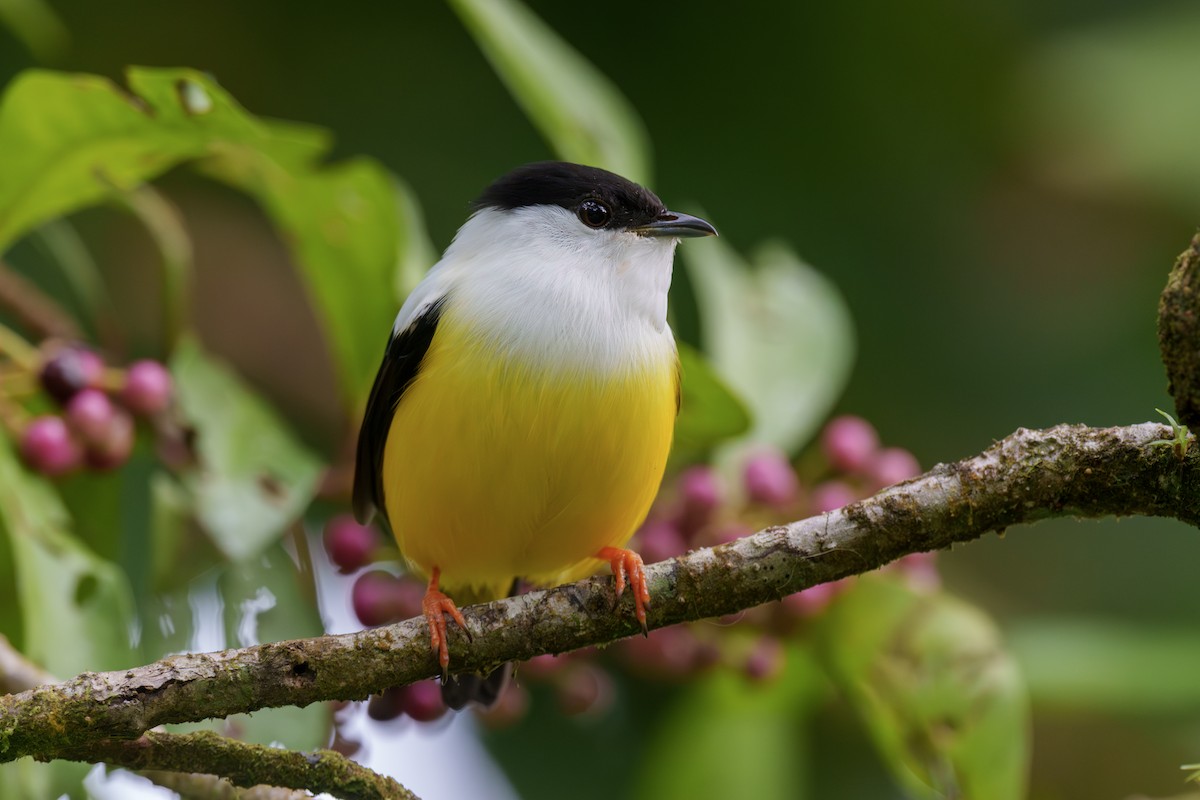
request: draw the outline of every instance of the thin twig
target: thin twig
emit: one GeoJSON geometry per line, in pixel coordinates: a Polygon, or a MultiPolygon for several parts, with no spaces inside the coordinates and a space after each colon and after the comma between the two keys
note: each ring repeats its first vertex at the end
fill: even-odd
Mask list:
{"type": "Polygon", "coordinates": [[[57,682],[55,677],[38,665],[28,659],[14,647],[4,634],[0,634],[0,692],[11,693],[22,692],[41,685],[57,682]]]}
{"type": "Polygon", "coordinates": [[[56,301],[34,284],[4,263],[0,261],[0,306],[7,309],[21,326],[37,339],[58,338],[69,340],[79,340],[84,336],[74,318],[56,301]]]}

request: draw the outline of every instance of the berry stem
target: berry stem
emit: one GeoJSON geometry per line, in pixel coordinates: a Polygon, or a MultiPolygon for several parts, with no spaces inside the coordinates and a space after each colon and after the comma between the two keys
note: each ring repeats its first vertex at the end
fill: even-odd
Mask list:
{"type": "Polygon", "coordinates": [[[12,439],[19,440],[30,416],[18,405],[11,402],[8,395],[0,393],[0,428],[4,429],[12,439]]]}
{"type": "Polygon", "coordinates": [[[0,261],[0,305],[9,310],[16,322],[39,339],[55,337],[73,340],[82,338],[82,332],[76,320],[55,300],[38,286],[5,263],[0,261]]]}
{"type": "Polygon", "coordinates": [[[34,376],[28,370],[18,367],[0,367],[0,395],[7,397],[24,397],[35,393],[38,387],[34,376]]]}
{"type": "Polygon", "coordinates": [[[38,368],[40,357],[38,349],[26,341],[19,333],[0,323],[0,354],[7,354],[9,358],[23,369],[31,373],[35,372],[38,368]]]}

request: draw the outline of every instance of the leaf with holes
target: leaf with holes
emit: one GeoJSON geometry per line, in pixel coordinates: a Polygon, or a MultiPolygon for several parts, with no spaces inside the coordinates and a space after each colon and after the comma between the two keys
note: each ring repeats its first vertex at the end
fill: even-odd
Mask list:
{"type": "Polygon", "coordinates": [[[354,159],[327,166],[320,162],[330,147],[330,136],[325,130],[295,123],[261,119],[248,113],[210,77],[196,70],[133,68],[127,73],[132,96],[102,77],[28,70],[13,80],[0,100],[0,254],[35,226],[128,191],[183,163],[196,163],[209,174],[255,196],[278,227],[297,264],[309,298],[329,340],[346,405],[357,408],[369,388],[380,353],[381,341],[397,305],[385,288],[395,284],[400,242],[420,241],[419,225],[398,211],[397,188],[388,172],[371,159],[354,159]]]}
{"type": "Polygon", "coordinates": [[[186,419],[195,427],[198,465],[183,478],[193,496],[195,513],[218,548],[232,560],[252,557],[277,539],[286,526],[299,517],[314,495],[323,463],[306,448],[264,400],[242,383],[231,370],[205,354],[194,341],[184,340],[177,349],[170,366],[177,382],[179,402],[186,419]]]}

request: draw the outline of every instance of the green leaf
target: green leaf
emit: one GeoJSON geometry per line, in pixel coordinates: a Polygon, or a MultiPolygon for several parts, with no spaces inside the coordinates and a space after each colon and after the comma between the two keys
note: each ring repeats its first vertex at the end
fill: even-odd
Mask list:
{"type": "Polygon", "coordinates": [[[718,374],[745,399],[754,423],[745,441],[773,445],[789,452],[798,449],[822,422],[847,382],[853,360],[854,334],[849,313],[839,293],[826,278],[799,260],[783,243],[772,243],[759,248],[749,264],[718,238],[684,252],[684,262],[695,293],[703,328],[703,346],[718,374]]]}
{"type": "Polygon", "coordinates": [[[248,388],[227,368],[204,354],[196,343],[186,339],[177,349],[171,364],[184,417],[196,428],[197,468],[188,472],[183,480],[193,496],[195,512],[217,547],[232,561],[255,555],[277,539],[285,527],[299,517],[314,495],[323,464],[297,439],[266,402],[248,388]]]}
{"type": "Polygon", "coordinates": [[[701,354],[685,343],[679,341],[678,346],[682,381],[681,386],[682,394],[679,414],[676,421],[672,454],[673,461],[684,464],[697,460],[717,443],[743,433],[750,427],[750,417],[743,403],[725,384],[701,354]]]}
{"type": "Polygon", "coordinates": [[[383,287],[394,285],[398,254],[397,199],[391,177],[375,162],[362,158],[327,167],[318,163],[330,147],[328,133],[310,126],[258,119],[245,111],[211,78],[195,70],[134,68],[127,74],[135,99],[104,78],[30,70],[12,81],[0,102],[0,253],[36,225],[130,190],[181,163],[202,160],[205,171],[254,195],[276,222],[300,269],[309,297],[331,346],[347,405],[355,408],[366,396],[396,304],[383,287]]]}
{"type": "Polygon", "coordinates": [[[61,20],[50,6],[42,0],[0,0],[0,22],[7,26],[17,38],[21,40],[34,56],[41,60],[56,58],[65,51],[69,43],[69,33],[61,20]]]}
{"type": "Polygon", "coordinates": [[[1029,754],[1029,702],[1015,661],[1006,653],[995,627],[981,612],[944,593],[916,593],[892,576],[861,577],[852,589],[837,599],[818,623],[816,642],[830,673],[858,711],[899,782],[918,798],[964,797],[974,800],[1016,800],[1025,796],[1029,754]]]}
{"type": "Polygon", "coordinates": [[[1200,663],[1200,642],[1194,626],[1147,626],[1086,619],[1042,619],[1014,624],[1009,638],[1036,703],[1058,707],[1138,716],[1195,714],[1200,708],[1200,683],[1197,679],[1197,667],[1200,663]]]}
{"type": "Polygon", "coordinates": [[[602,167],[644,184],[651,179],[648,137],[638,115],[631,105],[599,71],[517,0],[450,0],[452,6],[523,110],[562,159],[602,167]]]}
{"type": "Polygon", "coordinates": [[[129,586],[123,573],[111,563],[99,558],[69,533],[71,523],[58,496],[46,481],[27,472],[19,463],[7,437],[0,437],[0,536],[5,536],[11,555],[23,630],[20,649],[26,656],[56,676],[68,677],[84,671],[102,671],[128,667],[135,659],[130,638],[133,632],[133,603],[129,586]]]}
{"type": "MultiPolygon", "coordinates": [[[[207,160],[203,170],[257,197],[280,228],[299,268],[309,297],[330,340],[349,408],[357,408],[364,403],[383,351],[384,343],[398,307],[392,292],[398,270],[398,212],[395,182],[374,160],[361,158],[345,161],[315,172],[285,171],[268,162],[224,157],[207,160]]],[[[404,234],[407,242],[418,235],[406,227],[404,234]]]]}
{"type": "Polygon", "coordinates": [[[788,652],[788,665],[783,675],[767,685],[754,684],[732,670],[717,670],[691,683],[665,715],[647,747],[635,780],[634,797],[667,800],[703,797],[751,797],[760,800],[799,800],[805,796],[807,762],[806,726],[823,684],[819,669],[804,650],[793,646],[788,652]]]}

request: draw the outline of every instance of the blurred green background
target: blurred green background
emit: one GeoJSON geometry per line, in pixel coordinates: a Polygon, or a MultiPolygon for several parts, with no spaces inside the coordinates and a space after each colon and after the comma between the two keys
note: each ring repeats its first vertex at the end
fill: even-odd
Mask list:
{"type": "MultiPolygon", "coordinates": [[[[843,291],[857,326],[857,363],[838,408],[870,418],[889,443],[909,448],[926,466],[975,453],[1016,428],[1071,422],[1111,425],[1145,421],[1170,404],[1155,344],[1155,304],[1167,271],[1200,222],[1200,8],[1187,2],[924,0],[908,3],[554,3],[542,0],[529,6],[613,81],[640,112],[654,147],[653,187],[670,205],[703,210],[732,245],[745,252],[767,238],[782,238],[843,291]]],[[[70,41],[42,59],[0,26],[0,84],[34,64],[120,77],[126,64],[189,66],[208,71],[248,109],[265,116],[315,123],[336,132],[335,156],[372,155],[412,185],[437,248],[445,247],[479,189],[515,164],[552,156],[454,15],[443,3],[341,4],[267,1],[187,3],[54,1],[70,41]]],[[[1049,523],[957,549],[940,560],[949,587],[997,617],[1030,672],[1034,721],[1033,798],[1167,796],[1185,791],[1178,765],[1200,759],[1200,665],[1189,642],[1200,634],[1200,594],[1195,589],[1200,540],[1183,525],[1135,519],[1115,523],[1049,523]],[[1067,633],[1082,630],[1108,645],[1093,655],[1067,633]]],[[[167,178],[197,235],[199,324],[207,342],[290,414],[313,444],[334,452],[344,437],[330,371],[282,251],[246,200],[187,177],[167,178]]],[[[125,262],[116,302],[126,302],[134,346],[155,341],[156,314],[138,312],[152,250],[133,228],[105,223],[109,260],[125,262]]]]}

